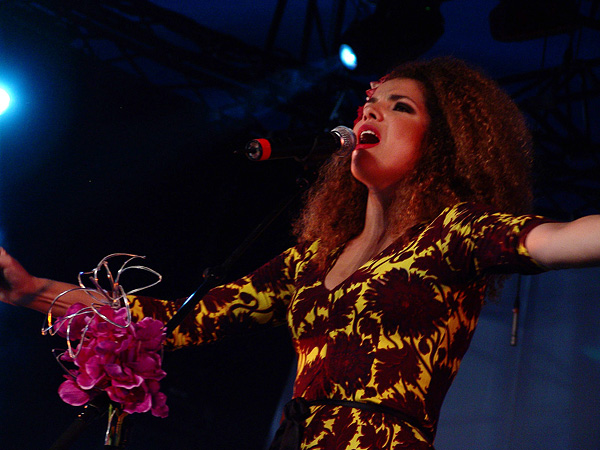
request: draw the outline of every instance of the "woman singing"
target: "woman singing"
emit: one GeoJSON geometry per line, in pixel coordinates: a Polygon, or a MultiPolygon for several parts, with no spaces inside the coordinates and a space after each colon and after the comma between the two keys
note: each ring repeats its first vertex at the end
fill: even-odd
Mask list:
{"type": "MultiPolygon", "coordinates": [[[[590,216],[564,224],[526,213],[532,196],[529,184],[530,137],[516,105],[494,82],[460,60],[442,58],[402,65],[371,86],[353,128],[359,142],[351,154],[335,155],[322,167],[319,179],[308,194],[304,210],[295,225],[299,243],[244,278],[211,290],[168,340],[169,348],[200,344],[256,327],[288,323],[299,362],[292,401],[286,406],[286,415],[272,448],[330,449],[432,449],[441,406],[472,338],[486,294],[499,288],[502,275],[510,273],[535,273],[558,268],[600,264],[600,216],[590,216]]],[[[71,285],[31,276],[2,249],[0,262],[7,284],[1,291],[1,301],[46,312],[53,299],[71,285]]],[[[177,311],[178,303],[132,295],[130,308],[135,319],[150,316],[166,321],[177,311]]],[[[90,303],[90,297],[76,293],[60,298],[53,311],[60,316],[74,302],[90,303]]]]}

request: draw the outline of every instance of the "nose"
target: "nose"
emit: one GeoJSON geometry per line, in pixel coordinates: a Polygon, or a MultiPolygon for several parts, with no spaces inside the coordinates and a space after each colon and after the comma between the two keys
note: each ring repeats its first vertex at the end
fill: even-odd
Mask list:
{"type": "Polygon", "coordinates": [[[363,115],[362,119],[365,120],[370,119],[375,120],[377,121],[382,120],[383,117],[379,107],[378,107],[376,103],[366,103],[363,108],[363,115]]]}

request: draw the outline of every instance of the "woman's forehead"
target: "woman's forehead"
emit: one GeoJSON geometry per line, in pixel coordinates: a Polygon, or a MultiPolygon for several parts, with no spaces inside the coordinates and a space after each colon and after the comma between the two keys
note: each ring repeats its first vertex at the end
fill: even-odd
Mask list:
{"type": "Polygon", "coordinates": [[[385,97],[389,94],[401,94],[410,97],[415,101],[424,102],[425,98],[424,87],[421,82],[410,78],[394,78],[378,82],[372,82],[371,84],[372,88],[367,92],[367,99],[374,97],[385,97]]]}

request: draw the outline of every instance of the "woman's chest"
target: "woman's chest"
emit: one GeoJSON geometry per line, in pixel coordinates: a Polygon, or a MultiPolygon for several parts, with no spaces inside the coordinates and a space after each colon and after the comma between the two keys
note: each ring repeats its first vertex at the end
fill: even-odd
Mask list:
{"type": "Polygon", "coordinates": [[[447,291],[430,270],[422,270],[410,253],[380,258],[363,265],[342,279],[334,289],[328,289],[325,282],[326,278],[324,271],[318,276],[307,277],[304,283],[300,277],[298,289],[288,308],[288,322],[294,338],[310,337],[341,332],[348,334],[396,333],[400,330],[412,330],[415,323],[437,322],[439,318],[447,315],[448,305],[443,294],[447,291]]]}

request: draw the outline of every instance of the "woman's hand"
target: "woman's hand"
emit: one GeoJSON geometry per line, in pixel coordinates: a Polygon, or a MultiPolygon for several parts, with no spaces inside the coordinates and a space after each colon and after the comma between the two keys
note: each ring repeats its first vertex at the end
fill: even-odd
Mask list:
{"type": "Polygon", "coordinates": [[[76,285],[33,276],[26,271],[17,260],[0,247],[0,301],[9,304],[28,307],[46,314],[52,304],[53,314],[59,316],[64,314],[73,303],[81,303],[85,305],[92,305],[92,298],[81,290],[75,290],[67,296],[61,296],[64,292],[76,289],[76,285]],[[60,299],[56,300],[59,295],[60,299]]]}
{"type": "Polygon", "coordinates": [[[26,271],[19,262],[6,252],[5,248],[0,248],[0,301],[10,304],[27,306],[27,303],[35,297],[37,293],[43,290],[47,280],[40,279],[33,276],[26,271]]]}

